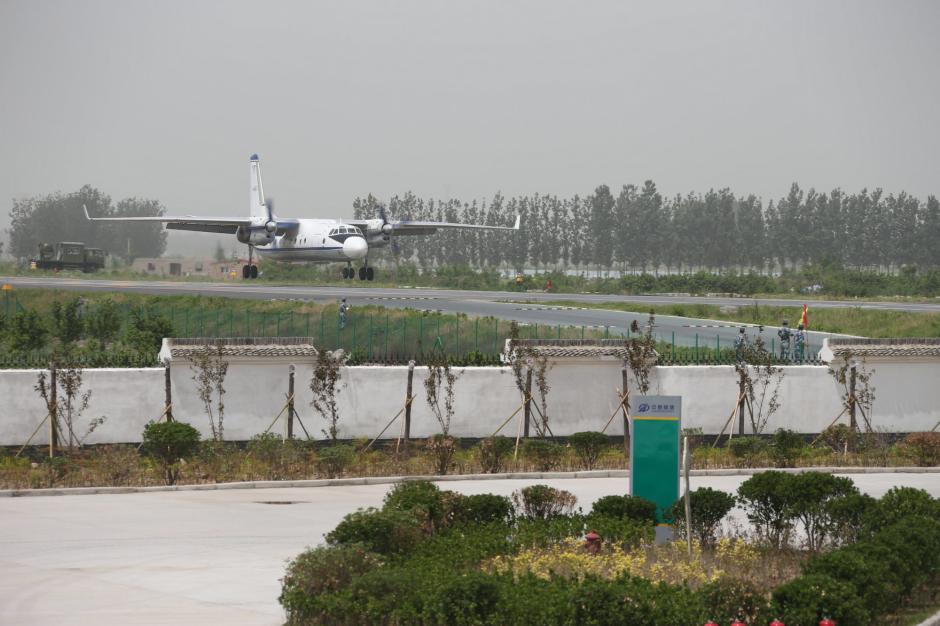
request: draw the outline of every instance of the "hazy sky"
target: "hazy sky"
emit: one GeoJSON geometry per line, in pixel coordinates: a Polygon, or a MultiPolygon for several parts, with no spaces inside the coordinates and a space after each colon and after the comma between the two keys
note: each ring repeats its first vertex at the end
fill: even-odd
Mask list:
{"type": "Polygon", "coordinates": [[[792,181],[822,189],[876,187],[920,195],[940,193],[940,2],[873,2],[559,2],[554,0],[474,2],[221,2],[0,0],[0,224],[6,225],[11,198],[96,186],[116,200],[129,195],[160,199],[171,213],[246,214],[249,154],[262,155],[266,190],[284,216],[348,216],[353,198],[370,192],[382,198],[411,189],[421,196],[474,198],[532,193],[585,194],[602,182],[614,187],[651,178],[668,194],[728,186],[769,199],[784,195],[792,181]]]}

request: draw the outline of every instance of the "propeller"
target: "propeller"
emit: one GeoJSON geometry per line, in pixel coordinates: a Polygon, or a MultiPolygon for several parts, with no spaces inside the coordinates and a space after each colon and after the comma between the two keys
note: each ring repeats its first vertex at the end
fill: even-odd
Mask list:
{"type": "Polygon", "coordinates": [[[383,223],[381,227],[382,234],[390,235],[393,231],[393,227],[388,221],[385,207],[382,203],[378,205],[379,213],[383,223]]]}
{"type": "Polygon", "coordinates": [[[265,229],[269,234],[274,234],[277,229],[277,223],[274,217],[274,206],[273,199],[267,199],[265,203],[267,211],[267,216],[268,220],[265,225],[265,229]]]}
{"type": "Polygon", "coordinates": [[[397,263],[397,258],[400,251],[397,243],[397,239],[391,236],[394,229],[387,217],[386,209],[384,204],[378,204],[378,211],[382,221],[382,225],[380,229],[382,233],[389,237],[389,240],[392,251],[397,263]]]}

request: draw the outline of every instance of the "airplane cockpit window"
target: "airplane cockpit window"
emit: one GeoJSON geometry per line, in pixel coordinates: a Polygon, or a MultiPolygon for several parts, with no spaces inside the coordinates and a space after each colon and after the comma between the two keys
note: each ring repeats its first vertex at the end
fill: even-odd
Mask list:
{"type": "Polygon", "coordinates": [[[332,229],[329,233],[330,237],[342,236],[357,235],[361,236],[361,232],[358,228],[354,226],[341,225],[332,229]]]}

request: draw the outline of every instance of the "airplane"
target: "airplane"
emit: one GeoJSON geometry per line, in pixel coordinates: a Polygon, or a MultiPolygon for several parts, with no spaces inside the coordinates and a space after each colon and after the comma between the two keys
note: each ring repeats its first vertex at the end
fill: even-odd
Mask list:
{"type": "Polygon", "coordinates": [[[162,222],[168,230],[179,230],[231,234],[235,235],[238,241],[249,246],[249,263],[242,268],[243,279],[258,278],[258,266],[252,263],[252,252],[256,249],[260,255],[277,261],[322,263],[345,262],[342,274],[344,279],[352,279],[357,275],[352,265],[353,261],[362,260],[358,275],[360,280],[374,280],[374,268],[368,265],[368,255],[371,248],[380,248],[389,245],[393,236],[427,235],[446,228],[478,230],[519,231],[521,217],[517,215],[513,227],[471,224],[386,219],[384,209],[380,209],[381,218],[361,220],[294,218],[281,218],[275,215],[272,201],[264,196],[260,159],[256,153],[250,156],[250,178],[249,215],[245,217],[158,216],[152,217],[91,217],[83,204],[86,218],[91,221],[162,222]]]}

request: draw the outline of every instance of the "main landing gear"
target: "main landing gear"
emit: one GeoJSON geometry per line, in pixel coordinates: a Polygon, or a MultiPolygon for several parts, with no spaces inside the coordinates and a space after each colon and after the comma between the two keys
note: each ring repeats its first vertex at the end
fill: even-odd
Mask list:
{"type": "Polygon", "coordinates": [[[243,279],[254,279],[258,278],[258,266],[252,264],[253,248],[252,246],[249,246],[249,256],[248,265],[243,266],[242,271],[243,279]]]}
{"type": "MultiPolygon", "coordinates": [[[[366,266],[364,266],[358,269],[358,276],[359,280],[363,280],[372,281],[374,278],[374,268],[366,266]]],[[[347,267],[343,268],[342,275],[344,279],[352,279],[356,277],[357,272],[349,263],[347,267]]]]}

